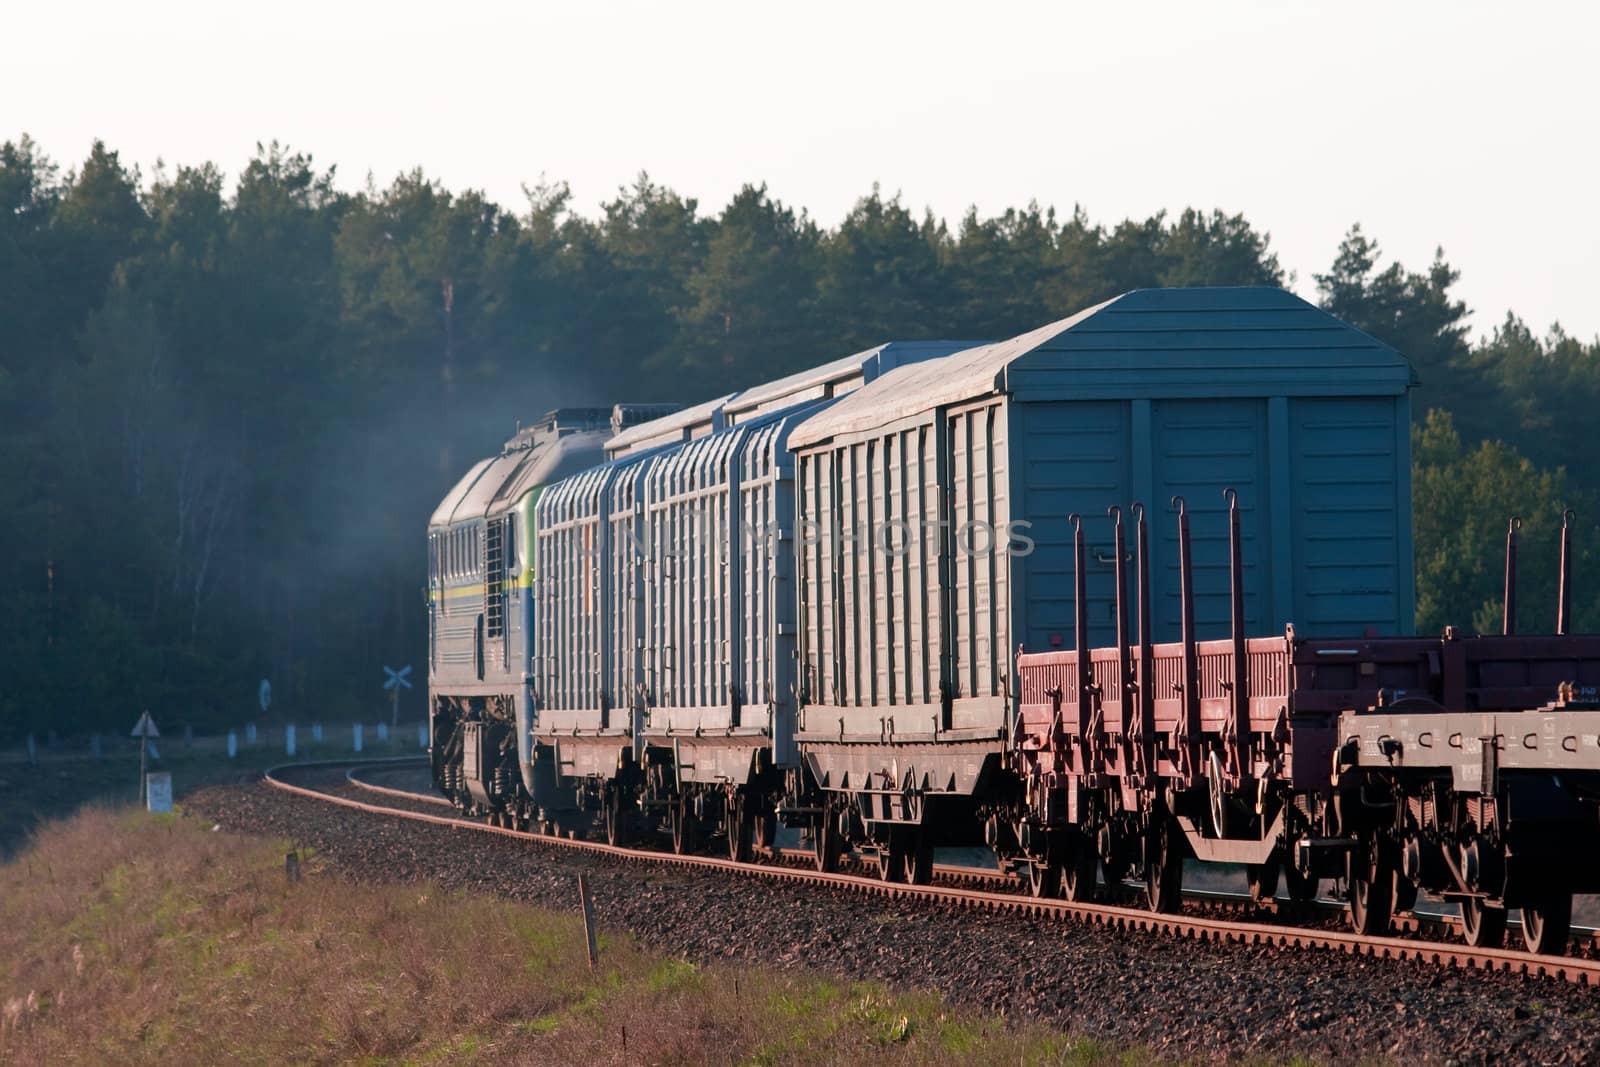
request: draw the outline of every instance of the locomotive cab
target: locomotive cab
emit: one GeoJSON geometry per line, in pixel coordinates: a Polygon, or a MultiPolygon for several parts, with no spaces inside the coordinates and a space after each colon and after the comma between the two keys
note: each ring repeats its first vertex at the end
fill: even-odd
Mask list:
{"type": "Polygon", "coordinates": [[[430,755],[435,787],[465,812],[490,815],[503,822],[531,817],[533,785],[527,756],[517,738],[526,738],[536,696],[530,684],[530,652],[534,625],[534,506],[544,486],[603,461],[603,443],[614,433],[611,408],[556,409],[508,440],[499,455],[477,462],[450,491],[433,514],[428,528],[430,755]]]}

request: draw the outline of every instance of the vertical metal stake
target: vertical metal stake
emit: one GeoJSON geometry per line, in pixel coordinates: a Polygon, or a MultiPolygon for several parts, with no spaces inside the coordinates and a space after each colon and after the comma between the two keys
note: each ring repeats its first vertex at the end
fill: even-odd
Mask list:
{"type": "Polygon", "coordinates": [[[587,875],[579,872],[579,887],[581,907],[586,938],[589,967],[593,970],[598,965],[598,952],[592,901],[587,875]]]}
{"type": "Polygon", "coordinates": [[[1076,711],[1076,721],[1072,732],[1081,739],[1088,733],[1091,720],[1091,701],[1092,669],[1089,650],[1087,594],[1086,589],[1086,550],[1080,514],[1072,513],[1066,518],[1073,529],[1074,555],[1074,592],[1075,674],[1073,693],[1073,701],[1076,711]]]}
{"type": "Polygon", "coordinates": [[[1155,754],[1155,729],[1150,576],[1149,563],[1148,526],[1144,504],[1136,502],[1130,506],[1136,525],[1136,555],[1138,630],[1137,635],[1139,651],[1136,669],[1137,673],[1138,727],[1141,742],[1140,751],[1144,763],[1140,770],[1141,774],[1153,773],[1155,754]]]}
{"type": "Polygon", "coordinates": [[[1509,520],[1506,541],[1503,629],[1503,635],[1512,635],[1516,633],[1516,604],[1518,532],[1522,524],[1520,517],[1514,517],[1509,520]]]}
{"type": "Polygon", "coordinates": [[[1576,513],[1568,507],[1563,513],[1560,544],[1557,623],[1555,632],[1559,635],[1566,635],[1569,630],[1571,615],[1571,526],[1576,513]]]}

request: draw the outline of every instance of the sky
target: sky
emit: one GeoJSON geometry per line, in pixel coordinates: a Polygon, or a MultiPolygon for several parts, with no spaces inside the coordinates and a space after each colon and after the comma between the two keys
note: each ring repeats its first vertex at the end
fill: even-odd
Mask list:
{"type": "Polygon", "coordinates": [[[715,213],[744,182],[766,182],[774,196],[833,226],[874,183],[955,223],[971,205],[985,215],[1034,200],[1108,224],[1190,206],[1241,213],[1262,230],[1306,297],[1356,221],[1391,258],[1422,271],[1440,246],[1457,270],[1474,335],[1491,331],[1511,308],[1540,333],[1554,321],[1586,341],[1600,335],[1600,61],[1600,4],[1523,2],[1111,2],[731,3],[436,3],[282,0],[270,5],[191,0],[91,3],[8,5],[0,19],[11,42],[0,65],[0,140],[28,133],[59,163],[74,164],[97,136],[142,168],[211,161],[236,174],[260,141],[278,140],[332,165],[348,190],[418,167],[453,189],[476,188],[520,210],[523,183],[564,179],[586,214],[643,170],[715,213]]]}

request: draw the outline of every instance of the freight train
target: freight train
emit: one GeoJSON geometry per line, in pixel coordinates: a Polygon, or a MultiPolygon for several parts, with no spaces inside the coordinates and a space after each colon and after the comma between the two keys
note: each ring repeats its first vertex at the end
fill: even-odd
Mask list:
{"type": "Polygon", "coordinates": [[[1342,881],[1357,928],[1379,933],[1424,890],[1460,904],[1467,940],[1486,946],[1505,938],[1507,909],[1520,908],[1530,949],[1564,950],[1574,893],[1600,890],[1600,639],[1567,634],[1566,590],[1554,635],[1496,636],[1414,636],[1409,466],[1411,367],[1397,352],[1286,292],[1271,288],[1137,290],[1006,342],[894,342],[684,410],[642,405],[557,410],[470,469],[429,522],[430,752],[436,787],[465,811],[552,833],[601,833],[615,845],[657,834],[680,852],[715,846],[744,861],[785,826],[798,829],[825,871],[850,850],[890,881],[928,881],[937,844],[982,843],[1037,894],[1089,899],[1107,885],[1139,879],[1154,910],[1179,909],[1185,859],[1244,866],[1254,894],[1308,898],[1325,877],[1342,881]]]}

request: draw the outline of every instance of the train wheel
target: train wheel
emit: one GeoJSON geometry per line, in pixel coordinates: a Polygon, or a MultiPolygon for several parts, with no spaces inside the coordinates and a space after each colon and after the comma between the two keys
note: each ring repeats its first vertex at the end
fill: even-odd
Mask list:
{"type": "Polygon", "coordinates": [[[627,822],[627,814],[623,807],[621,790],[613,784],[606,789],[603,802],[604,823],[607,843],[613,846],[621,846],[628,842],[627,822]]]}
{"type": "Polygon", "coordinates": [[[1394,871],[1380,843],[1375,839],[1364,843],[1365,856],[1352,851],[1347,866],[1350,917],[1353,928],[1363,936],[1381,936],[1389,932],[1393,908],[1394,871]]]}
{"type": "Polygon", "coordinates": [[[1571,929],[1572,897],[1570,893],[1550,892],[1537,902],[1525,904],[1522,909],[1522,922],[1523,940],[1528,951],[1541,954],[1560,955],[1566,953],[1571,929]]]}
{"type": "Polygon", "coordinates": [[[681,855],[688,854],[697,850],[699,842],[699,824],[688,796],[679,796],[671,806],[669,818],[674,853],[681,855]]]}
{"type": "Polygon", "coordinates": [[[1169,819],[1163,818],[1148,830],[1146,854],[1146,883],[1148,906],[1154,913],[1177,914],[1182,910],[1182,895],[1183,853],[1180,843],[1173,839],[1176,831],[1169,819]]]}
{"type": "Polygon", "coordinates": [[[1096,893],[1096,880],[1099,863],[1096,851],[1086,842],[1079,842],[1070,847],[1062,865],[1062,887],[1067,900],[1077,903],[1086,903],[1092,901],[1096,893]]]}
{"type": "Polygon", "coordinates": [[[725,820],[729,858],[735,862],[749,862],[752,854],[753,822],[747,815],[745,797],[741,794],[736,793],[727,800],[725,820]]]}
{"type": "Polygon", "coordinates": [[[1394,876],[1393,910],[1396,914],[1413,912],[1419,892],[1417,885],[1397,870],[1394,876]]]}
{"type": "Polygon", "coordinates": [[[1497,948],[1503,945],[1506,931],[1507,913],[1505,908],[1486,904],[1482,897],[1464,898],[1461,903],[1462,928],[1464,939],[1469,946],[1480,948],[1497,948]]]}
{"type": "Polygon", "coordinates": [[[877,864],[879,876],[882,881],[894,883],[903,882],[906,865],[906,846],[903,832],[897,827],[892,827],[887,831],[888,839],[879,849],[877,856],[877,864]]]}
{"type": "Polygon", "coordinates": [[[1303,873],[1293,864],[1284,864],[1282,868],[1285,888],[1291,900],[1300,903],[1306,903],[1315,899],[1319,886],[1319,879],[1303,873]]]}
{"type": "Polygon", "coordinates": [[[926,885],[931,883],[933,868],[933,856],[931,836],[921,828],[906,830],[908,840],[906,849],[905,868],[905,881],[914,885],[926,885]]]}
{"type": "Polygon", "coordinates": [[[1258,904],[1273,901],[1276,895],[1281,865],[1274,857],[1263,864],[1246,866],[1246,871],[1251,901],[1258,904]]]}
{"type": "Polygon", "coordinates": [[[813,847],[817,871],[825,873],[832,873],[838,870],[843,844],[835,819],[828,813],[824,813],[813,827],[812,832],[813,847]]]}
{"type": "Polygon", "coordinates": [[[1061,882],[1062,866],[1053,856],[1031,862],[1028,867],[1028,883],[1031,894],[1036,898],[1053,898],[1059,896],[1061,882]]]}

